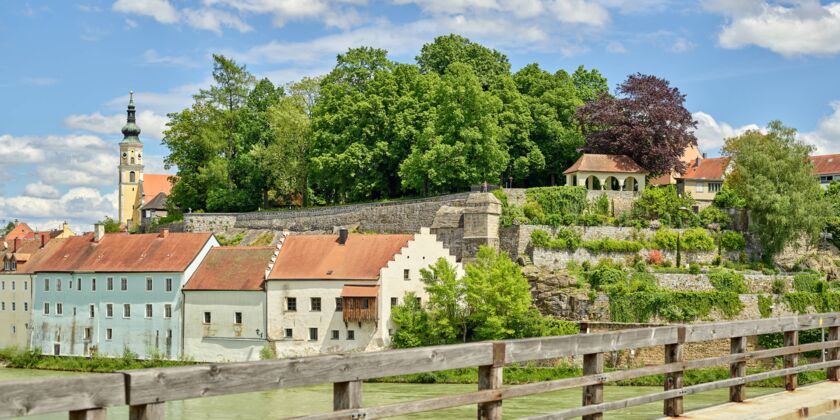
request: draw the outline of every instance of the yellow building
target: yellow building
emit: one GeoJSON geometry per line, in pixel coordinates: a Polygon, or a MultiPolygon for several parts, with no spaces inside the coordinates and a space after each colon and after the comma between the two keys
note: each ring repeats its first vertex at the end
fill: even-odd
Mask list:
{"type": "Polygon", "coordinates": [[[172,186],[170,181],[171,175],[165,174],[143,174],[143,145],[139,138],[140,129],[136,122],[136,111],[133,99],[133,92],[131,92],[127,112],[127,124],[121,129],[124,137],[119,144],[120,162],[118,168],[119,175],[118,184],[118,214],[117,221],[128,228],[137,228],[141,221],[141,207],[147,202],[156,197],[160,192],[168,196],[172,186]]]}

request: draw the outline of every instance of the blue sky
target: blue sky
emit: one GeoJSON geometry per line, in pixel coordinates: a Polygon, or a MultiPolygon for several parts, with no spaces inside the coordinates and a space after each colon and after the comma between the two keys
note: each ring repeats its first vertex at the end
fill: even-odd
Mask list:
{"type": "Polygon", "coordinates": [[[535,61],[548,70],[573,70],[580,64],[601,70],[613,88],[634,71],[666,77],[687,96],[687,106],[697,121],[701,150],[718,155],[723,139],[777,118],[798,129],[803,140],[815,145],[820,153],[840,152],[840,1],[699,0],[115,0],[68,0],[64,1],[3,1],[0,6],[0,180],[0,220],[18,218],[48,229],[67,219],[78,229],[88,229],[91,222],[115,213],[117,148],[129,89],[136,91],[139,121],[146,150],[146,173],[164,173],[162,161],[167,152],[160,142],[168,114],[190,105],[191,95],[209,83],[212,53],[231,55],[254,73],[280,84],[328,72],[336,55],[350,47],[368,45],[387,49],[396,61],[411,62],[422,45],[438,35],[457,33],[507,54],[515,70],[535,61]]]}

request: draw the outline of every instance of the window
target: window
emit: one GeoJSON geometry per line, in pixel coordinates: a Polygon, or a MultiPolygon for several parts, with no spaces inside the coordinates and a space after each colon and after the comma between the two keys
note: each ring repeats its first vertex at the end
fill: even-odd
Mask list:
{"type": "Polygon", "coordinates": [[[152,291],[153,289],[153,281],[151,277],[146,277],[146,291],[152,291]]]}
{"type": "Polygon", "coordinates": [[[320,312],[321,310],[321,298],[319,297],[312,297],[310,300],[310,307],[311,311],[320,312]]]}
{"type": "Polygon", "coordinates": [[[96,291],[96,280],[97,279],[93,278],[91,280],[91,291],[96,291]]]}
{"type": "Polygon", "coordinates": [[[24,287],[24,290],[28,290],[28,284],[25,280],[23,283],[24,287]]]}
{"type": "Polygon", "coordinates": [[[165,281],[165,289],[167,292],[171,292],[173,290],[172,287],[172,278],[166,278],[165,281]]]}
{"type": "Polygon", "coordinates": [[[422,301],[421,297],[416,297],[416,302],[418,306],[421,306],[422,305],[422,301]]]}
{"type": "Polygon", "coordinates": [[[242,323],[242,312],[235,312],[234,317],[234,324],[239,325],[243,324],[242,323]]]}
{"type": "Polygon", "coordinates": [[[318,339],[318,329],[316,328],[309,328],[309,340],[313,341],[317,341],[318,339]]]}
{"type": "Polygon", "coordinates": [[[5,311],[5,302],[0,302],[0,311],[5,311]]]}
{"type": "MultiPolygon", "coordinates": [[[[134,171],[130,171],[129,174],[129,182],[135,182],[136,178],[136,175],[134,171]]],[[[134,162],[134,158],[132,158],[132,165],[134,162]]]]}
{"type": "Polygon", "coordinates": [[[16,311],[16,304],[17,303],[13,302],[11,304],[11,309],[12,311],[16,311]]]}
{"type": "Polygon", "coordinates": [[[11,283],[11,289],[14,291],[16,288],[16,283],[17,282],[13,281],[11,283]]]}
{"type": "Polygon", "coordinates": [[[56,303],[56,315],[63,315],[63,304],[61,303],[56,303]]]}
{"type": "Polygon", "coordinates": [[[45,278],[44,281],[44,291],[49,291],[50,289],[50,280],[47,278],[45,278]]]}
{"type": "Polygon", "coordinates": [[[364,309],[369,309],[369,299],[365,298],[366,299],[361,299],[360,304],[361,302],[361,308],[364,309]]]}
{"type": "Polygon", "coordinates": [[[77,291],[81,291],[82,287],[82,280],[83,279],[79,278],[77,280],[77,291]]]}
{"type": "Polygon", "coordinates": [[[164,307],[164,318],[171,318],[172,314],[172,311],[171,304],[165,304],[164,307]]]}
{"type": "Polygon", "coordinates": [[[695,187],[695,191],[699,193],[702,193],[704,191],[703,184],[697,183],[695,187]]]}
{"type": "Polygon", "coordinates": [[[112,340],[113,336],[112,330],[111,328],[107,328],[105,334],[105,340],[109,340],[108,341],[112,340]]]}
{"type": "Polygon", "coordinates": [[[108,277],[106,281],[106,288],[108,291],[112,291],[113,289],[113,277],[108,277]]]}
{"type": "Polygon", "coordinates": [[[151,304],[146,304],[145,307],[145,317],[148,318],[152,318],[153,312],[153,305],[151,304]]]}
{"type": "Polygon", "coordinates": [[[343,301],[341,297],[337,297],[336,299],[335,297],[335,303],[336,311],[342,311],[343,309],[343,301]]]}
{"type": "Polygon", "coordinates": [[[123,277],[122,279],[121,277],[121,291],[126,291],[127,289],[127,278],[123,277]]]}
{"type": "Polygon", "coordinates": [[[708,183],[708,192],[712,192],[715,193],[720,192],[720,191],[722,187],[722,183],[708,183]]]}
{"type": "Polygon", "coordinates": [[[296,298],[292,297],[287,297],[286,304],[286,310],[289,311],[296,311],[296,298]]]}
{"type": "Polygon", "coordinates": [[[353,330],[348,330],[347,333],[347,340],[355,340],[355,331],[353,330]]]}
{"type": "Polygon", "coordinates": [[[1,281],[3,282],[0,282],[1,285],[2,283],[2,286],[0,286],[0,290],[5,290],[5,281],[1,281]]]}
{"type": "Polygon", "coordinates": [[[91,328],[89,327],[85,327],[83,331],[83,339],[86,340],[90,340],[91,338],[91,328]]]}
{"type": "Polygon", "coordinates": [[[24,302],[24,311],[28,311],[28,302],[24,302]]]}
{"type": "Polygon", "coordinates": [[[123,317],[126,318],[130,318],[131,314],[131,308],[130,304],[124,304],[123,307],[123,317]]]}
{"type": "Polygon", "coordinates": [[[391,297],[390,300],[390,306],[393,307],[398,305],[398,298],[396,297],[391,297]]]}
{"type": "Polygon", "coordinates": [[[106,305],[106,318],[112,318],[113,316],[113,304],[109,303],[107,304],[106,305]]]}
{"type": "Polygon", "coordinates": [[[404,275],[404,280],[410,280],[410,270],[408,269],[404,269],[403,273],[404,275]]]}
{"type": "Polygon", "coordinates": [[[56,291],[62,291],[62,283],[61,279],[56,279],[56,291]]]}
{"type": "Polygon", "coordinates": [[[16,334],[16,327],[17,326],[13,325],[12,324],[11,331],[13,335],[16,334]]]}
{"type": "Polygon", "coordinates": [[[331,333],[331,339],[334,340],[338,340],[339,338],[339,330],[332,330],[331,333]]]}
{"type": "Polygon", "coordinates": [[[165,344],[168,346],[171,345],[172,339],[172,330],[170,329],[167,330],[166,340],[165,344]]]}
{"type": "Polygon", "coordinates": [[[286,328],[284,332],[284,338],[289,339],[293,338],[293,329],[290,328],[286,328]]]}
{"type": "Polygon", "coordinates": [[[211,322],[211,312],[204,312],[203,317],[203,323],[206,324],[210,324],[211,322]]]}
{"type": "Polygon", "coordinates": [[[833,180],[833,176],[829,175],[827,176],[820,176],[820,183],[825,184],[829,183],[833,180]]]}
{"type": "Polygon", "coordinates": [[[90,306],[89,304],[89,318],[94,318],[95,316],[95,305],[91,304],[90,306]]]}
{"type": "Polygon", "coordinates": [[[47,302],[45,302],[43,311],[45,315],[49,315],[50,313],[50,304],[47,302]]]}

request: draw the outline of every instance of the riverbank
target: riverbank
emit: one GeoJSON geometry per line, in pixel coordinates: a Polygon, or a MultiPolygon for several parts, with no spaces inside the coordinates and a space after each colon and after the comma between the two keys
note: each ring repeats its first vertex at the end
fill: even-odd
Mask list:
{"type": "Polygon", "coordinates": [[[0,365],[10,368],[81,372],[87,372],[108,373],[121,370],[166,367],[189,365],[197,363],[191,361],[167,360],[156,358],[145,360],[137,359],[137,355],[129,352],[125,353],[120,357],[114,358],[99,356],[84,357],[62,356],[51,356],[43,355],[37,350],[21,350],[13,348],[0,349],[0,365]]]}

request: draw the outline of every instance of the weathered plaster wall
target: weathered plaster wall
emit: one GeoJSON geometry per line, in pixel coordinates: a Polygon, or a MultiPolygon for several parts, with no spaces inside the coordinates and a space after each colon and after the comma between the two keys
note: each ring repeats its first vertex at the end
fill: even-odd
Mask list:
{"type": "Polygon", "coordinates": [[[266,345],[265,308],[265,293],[261,291],[184,291],[184,355],[194,361],[219,362],[247,361],[260,360],[260,350],[266,345]],[[241,324],[235,324],[235,312],[242,312],[241,324]],[[204,323],[204,312],[210,312],[210,323],[204,323]]]}

